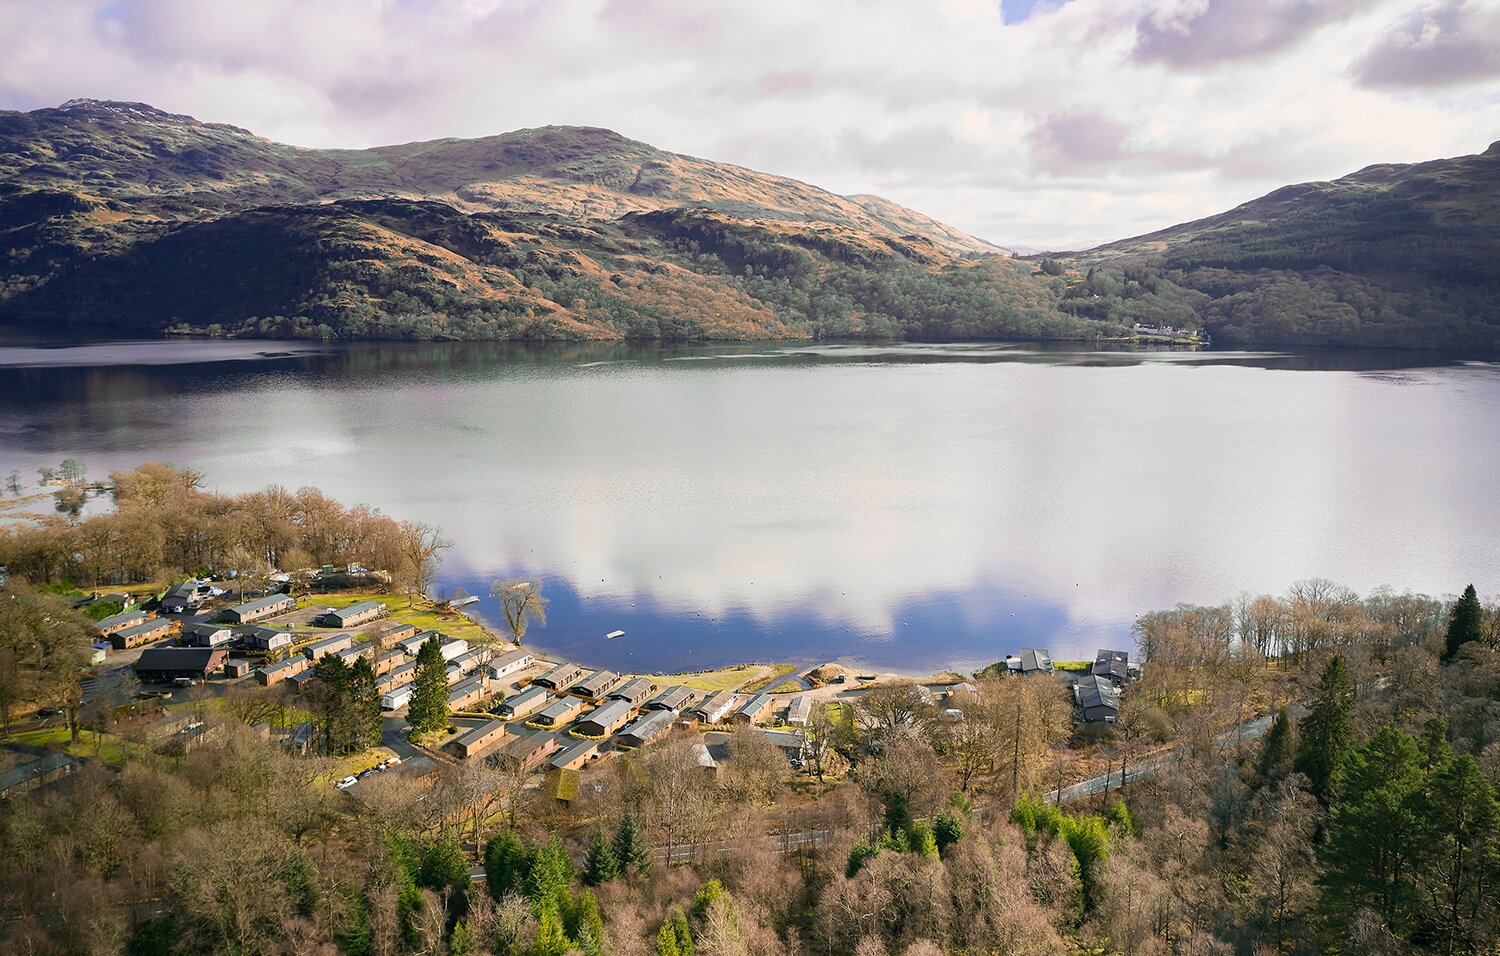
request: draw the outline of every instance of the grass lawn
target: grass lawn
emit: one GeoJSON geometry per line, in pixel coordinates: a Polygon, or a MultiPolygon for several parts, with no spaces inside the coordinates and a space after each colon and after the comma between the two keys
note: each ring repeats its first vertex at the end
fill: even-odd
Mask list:
{"type": "Polygon", "coordinates": [[[1074,672],[1089,672],[1092,668],[1093,661],[1054,661],[1054,669],[1074,672]]]}
{"type": "Polygon", "coordinates": [[[133,747],[118,736],[106,733],[101,735],[89,730],[81,730],[76,744],[71,742],[67,727],[57,727],[20,732],[12,735],[9,742],[58,750],[79,758],[94,758],[97,745],[99,759],[114,765],[120,765],[133,747]]]}
{"type": "Polygon", "coordinates": [[[787,665],[770,665],[738,664],[712,671],[692,673],[631,675],[646,677],[661,687],[680,685],[704,691],[737,690],[748,684],[779,678],[794,669],[787,665]],[[788,668],[778,674],[774,669],[778,667],[788,668]]]}
{"type": "MultiPolygon", "coordinates": [[[[773,664],[766,675],[743,686],[742,690],[753,693],[764,692],[767,688],[781,683],[783,679],[797,670],[796,666],[789,664],[773,664]]],[[[801,689],[797,685],[792,689],[801,689]]]]}
{"type": "Polygon", "coordinates": [[[326,594],[309,596],[302,606],[321,606],[333,609],[343,608],[362,601],[373,601],[388,607],[388,620],[411,624],[422,630],[435,630],[472,643],[495,643],[498,637],[459,612],[439,612],[433,603],[419,597],[410,604],[405,594],[326,594]]]}
{"type": "Polygon", "coordinates": [[[787,680],[770,689],[767,693],[778,694],[797,693],[804,689],[800,681],[793,680],[787,680]]]}

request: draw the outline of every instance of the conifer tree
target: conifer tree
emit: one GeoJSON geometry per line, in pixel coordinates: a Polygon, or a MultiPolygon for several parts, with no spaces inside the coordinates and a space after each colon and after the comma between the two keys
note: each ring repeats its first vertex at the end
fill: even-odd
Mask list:
{"type": "Polygon", "coordinates": [[[677,947],[681,956],[695,956],[695,946],[686,915],[679,908],[674,908],[671,917],[671,923],[676,939],[677,947]]]}
{"type": "Polygon", "coordinates": [[[658,933],[655,951],[655,956],[681,956],[680,950],[677,944],[676,935],[672,925],[669,921],[662,924],[658,933]]]}
{"type": "Polygon", "coordinates": [[[551,902],[543,905],[538,915],[537,930],[533,941],[527,952],[529,956],[565,956],[570,946],[560,918],[551,902]]]}
{"type": "Polygon", "coordinates": [[[606,837],[602,828],[596,824],[586,854],[584,881],[591,886],[596,886],[613,879],[619,875],[620,867],[612,846],[606,837]]]}
{"type": "Polygon", "coordinates": [[[383,720],[380,704],[380,698],[376,676],[368,660],[360,657],[349,670],[348,705],[351,713],[352,747],[355,751],[362,751],[378,745],[381,741],[383,720]]]}
{"type": "Polygon", "coordinates": [[[650,853],[641,835],[633,814],[627,810],[622,818],[613,843],[613,852],[620,870],[632,869],[641,874],[649,873],[651,866],[650,853]]]}
{"type": "Polygon", "coordinates": [[[525,893],[534,903],[543,903],[550,900],[564,898],[575,877],[574,866],[559,835],[553,834],[549,841],[536,851],[526,881],[525,893]]]}
{"type": "Polygon", "coordinates": [[[1302,720],[1299,726],[1299,744],[1294,768],[1309,778],[1313,794],[1326,805],[1330,803],[1337,777],[1352,748],[1353,738],[1351,715],[1353,700],[1352,685],[1343,658],[1335,654],[1325,666],[1318,691],[1310,712],[1302,720]]]}
{"type": "Polygon", "coordinates": [[[1464,644],[1480,641],[1482,634],[1482,609],[1474,586],[1470,583],[1455,604],[1451,614],[1446,636],[1445,660],[1450,660],[1456,656],[1464,644]]]}
{"type": "Polygon", "coordinates": [[[1281,707],[1277,712],[1262,742],[1257,768],[1263,784],[1274,781],[1289,772],[1294,758],[1294,744],[1289,713],[1286,707],[1281,707]]]}
{"type": "Polygon", "coordinates": [[[442,656],[438,640],[434,637],[423,643],[417,655],[417,666],[413,684],[414,688],[408,710],[408,721],[414,731],[421,733],[439,729],[447,725],[449,715],[447,705],[449,690],[445,661],[442,656]]]}
{"type": "Polygon", "coordinates": [[[527,847],[513,832],[508,831],[492,837],[486,844],[484,856],[487,884],[494,899],[499,902],[509,893],[524,892],[531,865],[531,855],[527,847]]]}

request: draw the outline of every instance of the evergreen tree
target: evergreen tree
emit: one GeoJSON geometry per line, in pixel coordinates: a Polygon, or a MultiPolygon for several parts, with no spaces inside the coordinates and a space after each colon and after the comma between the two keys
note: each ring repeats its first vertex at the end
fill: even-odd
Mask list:
{"type": "Polygon", "coordinates": [[[655,956],[682,956],[677,944],[676,935],[672,925],[669,921],[662,924],[658,933],[655,951],[655,956]]]}
{"type": "Polygon", "coordinates": [[[596,886],[613,879],[619,875],[619,864],[613,849],[600,826],[596,825],[593,831],[586,855],[584,881],[591,886],[596,886]]]}
{"type": "Polygon", "coordinates": [[[1299,743],[1294,768],[1308,777],[1313,794],[1326,805],[1330,802],[1339,771],[1349,754],[1353,741],[1351,714],[1353,699],[1352,685],[1342,656],[1334,655],[1325,667],[1317,694],[1310,711],[1299,724],[1299,743]]]}
{"type": "Polygon", "coordinates": [[[417,666],[413,683],[413,691],[408,709],[408,721],[414,731],[421,733],[436,730],[446,726],[449,718],[447,706],[449,691],[445,660],[442,656],[438,640],[434,637],[423,643],[417,655],[417,666]]]}
{"type": "Polygon", "coordinates": [[[1482,634],[1482,609],[1474,586],[1470,583],[1452,609],[1446,636],[1445,660],[1450,660],[1456,656],[1464,644],[1480,641],[1482,634]]]}
{"type": "Polygon", "coordinates": [[[1419,845],[1423,861],[1418,876],[1423,898],[1432,902],[1426,932],[1437,937],[1436,952],[1493,952],[1497,903],[1495,888],[1500,881],[1500,810],[1493,785],[1486,779],[1470,756],[1450,756],[1434,767],[1423,808],[1428,838],[1419,845]],[[1488,927],[1488,939],[1481,939],[1488,927]]]}
{"type": "Polygon", "coordinates": [[[421,887],[437,890],[452,888],[464,888],[470,881],[467,859],[457,842],[450,837],[440,837],[425,844],[422,849],[418,882],[421,887]]]}
{"type": "Polygon", "coordinates": [[[507,893],[523,893],[531,867],[531,853],[523,842],[512,832],[508,831],[493,837],[486,843],[484,856],[487,884],[494,899],[499,902],[507,893]]]}
{"type": "Polygon", "coordinates": [[[908,830],[908,844],[912,852],[926,858],[936,860],[939,856],[939,849],[931,827],[924,821],[915,821],[908,830]]]}
{"type": "Polygon", "coordinates": [[[599,956],[605,945],[605,934],[602,915],[597,899],[592,890],[585,889],[580,895],[573,910],[576,929],[573,936],[583,950],[591,956],[599,956]]]}
{"type": "Polygon", "coordinates": [[[352,752],[353,723],[349,706],[350,674],[346,663],[335,654],[328,654],[317,660],[312,669],[316,682],[308,688],[307,698],[317,719],[324,752],[333,755],[342,755],[352,752]]]}
{"type": "Polygon", "coordinates": [[[677,947],[681,956],[695,956],[695,946],[686,915],[679,909],[674,907],[671,917],[671,922],[676,939],[677,947]]]}
{"type": "Polygon", "coordinates": [[[551,900],[564,898],[575,877],[574,867],[560,836],[553,834],[549,841],[535,852],[525,886],[525,893],[533,902],[541,904],[551,900]]]}
{"type": "Polygon", "coordinates": [[[349,670],[347,699],[351,720],[351,747],[356,753],[379,745],[382,738],[383,721],[377,680],[372,665],[365,658],[359,658],[349,670]]]}
{"type": "Polygon", "coordinates": [[[632,869],[641,874],[649,873],[651,866],[651,856],[631,812],[627,811],[622,818],[613,842],[614,856],[621,871],[632,869]]]}
{"type": "Polygon", "coordinates": [[[933,829],[933,834],[939,853],[945,852],[949,846],[957,843],[963,836],[963,826],[958,814],[948,811],[944,811],[937,816],[933,829]]]}
{"type": "Polygon", "coordinates": [[[536,934],[531,945],[527,950],[528,956],[564,956],[570,947],[570,942],[566,935],[561,921],[554,907],[549,903],[543,905],[539,913],[536,934]]]}
{"type": "Polygon", "coordinates": [[[1280,778],[1290,771],[1294,758],[1294,746],[1290,716],[1286,707],[1281,707],[1277,712],[1262,742],[1257,768],[1262,785],[1280,778]]]}

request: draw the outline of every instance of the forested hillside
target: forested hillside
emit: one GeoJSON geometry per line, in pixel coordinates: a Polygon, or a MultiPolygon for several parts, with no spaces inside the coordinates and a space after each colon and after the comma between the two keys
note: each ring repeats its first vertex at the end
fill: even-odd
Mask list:
{"type": "Polygon", "coordinates": [[[1336,180],[1288,186],[1216,216],[1110,244],[1069,258],[1077,268],[1134,266],[1160,271],[1175,284],[1202,294],[1195,309],[1217,341],[1251,344],[1411,345],[1494,348],[1500,345],[1500,146],[1499,142],[1481,154],[1410,165],[1380,164],[1336,180]]]}

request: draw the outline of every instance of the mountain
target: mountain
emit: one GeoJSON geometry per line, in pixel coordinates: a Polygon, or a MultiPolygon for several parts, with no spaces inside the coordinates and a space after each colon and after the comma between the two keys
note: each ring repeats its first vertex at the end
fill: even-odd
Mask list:
{"type": "Polygon", "coordinates": [[[1333,181],[1289,185],[1220,214],[1060,258],[1079,271],[1093,267],[1146,268],[1181,287],[1207,296],[1195,309],[1219,342],[1500,348],[1500,142],[1480,154],[1406,165],[1380,163],[1333,181]]]}
{"type": "Polygon", "coordinates": [[[1118,322],[1083,319],[1060,311],[1033,269],[986,243],[877,197],[842,197],[798,181],[668,152],[599,128],[550,127],[470,140],[448,139],[363,150],[303,149],[141,104],[77,100],[56,108],[0,116],[0,321],[36,326],[99,325],[129,330],[356,338],[593,338],[1022,337],[1094,339],[1122,334],[1118,322]]]}
{"type": "Polygon", "coordinates": [[[358,150],[304,149],[141,104],[78,100],[54,108],[0,116],[0,325],[315,338],[700,339],[845,338],[1130,340],[1140,336],[1249,345],[1366,345],[1495,349],[1500,338],[1500,146],[1479,155],[1406,166],[1376,166],[1336,181],[1287,187],[1223,214],[1079,253],[1015,259],[1003,250],[877,196],[840,196],[794,180],[661,150],[601,128],[554,127],[358,150]]]}

